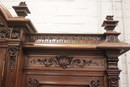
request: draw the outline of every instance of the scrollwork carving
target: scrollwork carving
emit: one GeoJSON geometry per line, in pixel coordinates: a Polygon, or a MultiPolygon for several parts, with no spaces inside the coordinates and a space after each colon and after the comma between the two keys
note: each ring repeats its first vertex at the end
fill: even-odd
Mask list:
{"type": "Polygon", "coordinates": [[[38,87],[39,83],[37,79],[35,79],[29,78],[28,83],[28,87],[38,87]]]}
{"type": "Polygon", "coordinates": [[[72,62],[73,57],[63,56],[56,56],[55,59],[56,59],[55,62],[57,64],[64,69],[68,67],[72,62]]]}
{"type": "Polygon", "coordinates": [[[15,67],[16,58],[19,54],[20,49],[19,46],[12,45],[8,47],[10,58],[10,70],[13,71],[15,67]]]}
{"type": "Polygon", "coordinates": [[[76,68],[76,67],[80,68],[84,68],[86,66],[103,66],[104,63],[102,59],[99,60],[99,57],[97,60],[93,60],[93,58],[85,59],[87,58],[77,58],[69,56],[57,56],[53,57],[50,58],[48,57],[46,58],[47,57],[44,58],[39,58],[29,59],[28,64],[31,65],[42,65],[44,67],[55,67],[59,68],[57,67],[65,69],[68,68],[76,68]]]}

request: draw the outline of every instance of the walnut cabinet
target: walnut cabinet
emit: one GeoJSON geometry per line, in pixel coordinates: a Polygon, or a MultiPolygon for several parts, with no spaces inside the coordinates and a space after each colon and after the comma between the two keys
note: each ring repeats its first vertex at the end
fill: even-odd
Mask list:
{"type": "Polygon", "coordinates": [[[119,75],[121,71],[118,67],[118,57],[130,49],[130,45],[119,40],[118,37],[119,33],[113,30],[119,22],[113,19],[113,16],[107,16],[102,25],[106,31],[102,34],[89,34],[60,33],[62,34],[54,33],[38,33],[34,26],[29,19],[25,18],[30,12],[25,2],[21,2],[18,6],[13,6],[18,16],[19,17],[13,17],[5,7],[0,6],[0,87],[119,87],[119,75]]]}

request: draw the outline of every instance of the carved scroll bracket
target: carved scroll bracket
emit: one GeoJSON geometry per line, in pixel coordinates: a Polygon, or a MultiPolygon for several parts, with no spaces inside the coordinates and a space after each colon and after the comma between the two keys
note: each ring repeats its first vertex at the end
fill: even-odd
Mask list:
{"type": "Polygon", "coordinates": [[[9,45],[8,47],[10,59],[8,60],[10,61],[9,64],[11,72],[13,71],[15,67],[16,59],[18,57],[20,49],[20,46],[16,45],[9,45]]]}
{"type": "Polygon", "coordinates": [[[120,51],[108,51],[106,52],[107,60],[108,62],[106,63],[108,63],[107,66],[108,67],[107,72],[108,83],[108,87],[118,87],[118,83],[120,70],[119,70],[118,66],[118,62],[119,58],[118,60],[119,52],[120,51]]]}

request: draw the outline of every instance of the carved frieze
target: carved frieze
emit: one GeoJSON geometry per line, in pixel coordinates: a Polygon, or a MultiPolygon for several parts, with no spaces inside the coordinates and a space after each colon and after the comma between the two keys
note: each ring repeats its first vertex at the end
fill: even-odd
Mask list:
{"type": "Polygon", "coordinates": [[[16,58],[18,57],[20,49],[19,46],[11,45],[8,47],[10,59],[9,62],[10,60],[9,65],[10,63],[9,67],[10,65],[10,70],[13,71],[15,67],[16,58]]]}
{"type": "Polygon", "coordinates": [[[35,79],[29,78],[28,81],[28,87],[38,87],[39,83],[37,79],[35,79]]]}
{"type": "Polygon", "coordinates": [[[25,59],[27,60],[25,61],[26,63],[25,65],[29,67],[37,66],[47,68],[55,68],[53,67],[65,69],[70,68],[79,68],[90,67],[94,66],[98,67],[102,67],[103,69],[105,61],[104,58],[100,58],[84,57],[79,57],[81,56],[77,57],[79,56],[74,57],[68,56],[41,56],[33,57],[34,56],[25,59]]]}
{"type": "Polygon", "coordinates": [[[28,36],[28,40],[27,41],[31,42],[40,43],[44,43],[48,44],[46,43],[52,44],[50,43],[56,44],[54,43],[59,44],[61,43],[66,44],[76,43],[79,44],[84,44],[88,43],[93,44],[100,43],[105,39],[103,37],[99,35],[95,35],[91,36],[90,34],[90,36],[88,35],[84,36],[86,35],[83,36],[79,35],[80,36],[76,35],[48,35],[40,34],[42,35],[38,34],[40,35],[30,35],[28,36]]]}

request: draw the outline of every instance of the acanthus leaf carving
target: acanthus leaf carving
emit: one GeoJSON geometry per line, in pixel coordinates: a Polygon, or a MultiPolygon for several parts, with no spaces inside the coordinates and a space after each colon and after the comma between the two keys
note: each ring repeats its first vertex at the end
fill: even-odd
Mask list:
{"type": "Polygon", "coordinates": [[[63,56],[56,56],[55,59],[56,59],[55,62],[56,63],[62,68],[65,69],[70,65],[71,65],[73,57],[63,56]]]}
{"type": "Polygon", "coordinates": [[[84,58],[78,58],[70,56],[56,56],[52,57],[48,56],[50,57],[45,58],[47,57],[43,58],[45,57],[41,58],[43,57],[30,59],[29,60],[27,64],[26,62],[27,66],[29,63],[30,66],[34,65],[38,65],[37,64],[41,66],[42,64],[42,66],[47,68],[48,67],[53,68],[51,67],[64,68],[62,69],[71,68],[77,68],[75,67],[80,68],[84,68],[86,66],[102,66],[104,64],[104,60],[102,59],[99,60],[99,58],[95,60],[92,59],[94,58],[88,58],[90,59],[84,58]]]}

